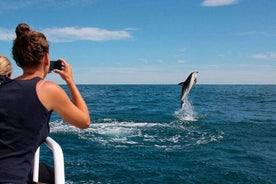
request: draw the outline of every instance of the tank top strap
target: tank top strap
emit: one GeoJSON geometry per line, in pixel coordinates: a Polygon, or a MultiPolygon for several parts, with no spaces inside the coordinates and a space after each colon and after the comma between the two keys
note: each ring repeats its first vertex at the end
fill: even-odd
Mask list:
{"type": "Polygon", "coordinates": [[[38,93],[42,86],[45,82],[45,80],[42,80],[40,83],[40,85],[39,83],[36,89],[37,93],[38,93]]]}

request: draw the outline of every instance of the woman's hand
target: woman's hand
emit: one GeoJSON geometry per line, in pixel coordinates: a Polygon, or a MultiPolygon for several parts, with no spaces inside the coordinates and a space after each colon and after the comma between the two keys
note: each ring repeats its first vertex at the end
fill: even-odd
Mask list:
{"type": "Polygon", "coordinates": [[[62,65],[62,70],[55,69],[53,70],[54,72],[59,74],[63,80],[67,83],[69,83],[73,82],[73,80],[72,67],[66,62],[67,61],[61,58],[59,58],[58,61],[61,61],[62,65]]]}

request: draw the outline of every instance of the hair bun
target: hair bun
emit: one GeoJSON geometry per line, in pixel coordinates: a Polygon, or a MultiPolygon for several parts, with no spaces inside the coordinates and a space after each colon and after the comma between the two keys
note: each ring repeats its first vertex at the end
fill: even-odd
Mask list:
{"type": "Polygon", "coordinates": [[[19,37],[25,33],[30,31],[30,28],[28,24],[23,23],[19,24],[16,28],[15,33],[16,31],[16,36],[19,37]]]}

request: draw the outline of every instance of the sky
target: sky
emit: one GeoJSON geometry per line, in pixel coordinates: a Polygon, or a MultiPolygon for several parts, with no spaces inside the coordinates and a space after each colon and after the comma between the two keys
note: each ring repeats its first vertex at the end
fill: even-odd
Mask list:
{"type": "MultiPolygon", "coordinates": [[[[276,84],[276,0],[270,0],[6,0],[0,2],[0,53],[6,55],[12,62],[14,71],[13,77],[21,75],[22,71],[14,62],[11,52],[13,41],[15,37],[14,31],[17,25],[23,22],[29,24],[32,29],[42,32],[46,35],[50,45],[50,57],[52,61],[63,57],[73,68],[74,79],[77,84],[177,84],[185,80],[191,72],[198,71],[198,84],[276,84]]],[[[58,83],[64,83],[56,73],[47,74],[47,80],[53,80],[58,83]]]]}

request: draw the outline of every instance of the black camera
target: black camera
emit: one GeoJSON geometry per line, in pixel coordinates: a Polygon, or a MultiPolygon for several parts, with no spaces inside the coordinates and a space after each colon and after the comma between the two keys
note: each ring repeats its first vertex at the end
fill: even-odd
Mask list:
{"type": "Polygon", "coordinates": [[[50,66],[49,71],[53,71],[55,69],[62,70],[62,62],[60,61],[50,61],[50,66]]]}

